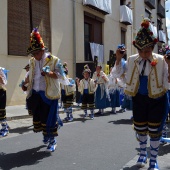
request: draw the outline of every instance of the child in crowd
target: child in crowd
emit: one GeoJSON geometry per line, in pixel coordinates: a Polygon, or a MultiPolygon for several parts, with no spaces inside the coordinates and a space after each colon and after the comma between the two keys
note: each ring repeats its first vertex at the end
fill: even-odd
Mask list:
{"type": "Polygon", "coordinates": [[[91,71],[88,66],[89,65],[85,65],[84,68],[83,75],[85,77],[81,80],[80,80],[77,78],[76,80],[79,92],[81,93],[82,97],[82,105],[81,107],[84,111],[84,117],[87,117],[88,115],[87,110],[89,109],[91,113],[90,115],[90,119],[94,119],[94,106],[95,108],[94,101],[94,95],[96,87],[95,81],[94,80],[90,78],[91,72],[91,71]]]}
{"type": "Polygon", "coordinates": [[[100,65],[99,64],[96,68],[96,70],[93,74],[93,77],[92,78],[96,83],[97,84],[95,94],[95,108],[98,109],[99,109],[99,113],[102,115],[104,114],[104,110],[107,106],[107,104],[106,99],[108,98],[109,100],[108,87],[109,80],[107,76],[102,70],[102,66],[100,65]]]}
{"type": "Polygon", "coordinates": [[[69,85],[62,85],[61,83],[61,101],[63,104],[64,111],[66,112],[66,116],[65,121],[73,121],[72,107],[73,105],[74,95],[75,89],[76,91],[75,85],[75,81],[71,78],[69,78],[68,73],[67,63],[66,62],[63,64],[64,72],[67,76],[68,79],[70,83],[69,85]]]}

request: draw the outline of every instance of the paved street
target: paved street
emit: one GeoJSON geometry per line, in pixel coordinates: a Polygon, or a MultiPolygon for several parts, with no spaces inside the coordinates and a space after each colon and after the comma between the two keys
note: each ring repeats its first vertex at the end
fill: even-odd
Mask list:
{"type": "MultiPolygon", "coordinates": [[[[42,142],[42,136],[40,133],[36,134],[32,132],[32,120],[26,116],[27,112],[24,108],[24,105],[19,107],[7,107],[7,114],[9,113],[11,120],[9,123],[11,129],[8,137],[4,138],[0,138],[0,144],[1,148],[0,157],[0,169],[7,170],[11,169],[38,170],[46,169],[51,170],[57,169],[64,170],[121,170],[138,170],[134,165],[137,159],[138,147],[138,143],[135,139],[134,131],[132,130],[130,116],[131,118],[131,112],[119,113],[112,115],[107,111],[104,116],[99,116],[95,115],[95,120],[85,119],[82,118],[83,112],[79,110],[74,112],[75,121],[70,123],[65,123],[63,127],[59,130],[58,145],[56,151],[53,153],[45,153],[46,147],[42,142]],[[15,116],[19,116],[19,114],[12,117],[12,113],[20,111],[23,115],[15,119],[15,116]],[[24,119],[17,119],[22,118],[24,119]]],[[[168,157],[170,156],[170,148],[168,144],[160,148],[159,159],[158,159],[161,170],[166,170],[170,169],[170,165],[168,157]]],[[[60,114],[63,119],[65,114],[60,114]]],[[[149,168],[147,166],[143,169],[149,168]]]]}

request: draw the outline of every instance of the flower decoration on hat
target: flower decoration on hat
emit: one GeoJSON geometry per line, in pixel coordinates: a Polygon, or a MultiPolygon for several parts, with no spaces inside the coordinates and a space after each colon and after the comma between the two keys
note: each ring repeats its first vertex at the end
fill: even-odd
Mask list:
{"type": "Polygon", "coordinates": [[[148,18],[144,18],[141,24],[141,27],[143,27],[147,29],[148,28],[150,23],[150,19],[148,18]]]}
{"type": "Polygon", "coordinates": [[[91,71],[87,63],[85,66],[84,64],[84,69],[83,74],[86,72],[88,72],[90,75],[91,71]]]}
{"type": "Polygon", "coordinates": [[[153,46],[158,42],[157,36],[156,38],[153,32],[151,22],[149,18],[144,18],[141,24],[141,27],[138,32],[136,36],[134,42],[133,40],[133,45],[139,50],[141,50],[146,47],[153,46]]]}
{"type": "Polygon", "coordinates": [[[38,33],[38,28],[37,27],[33,29],[30,35],[30,45],[27,50],[28,55],[29,54],[35,51],[40,50],[45,50],[46,47],[45,46],[41,36],[39,32],[38,33]]]}
{"type": "Polygon", "coordinates": [[[89,67],[86,63],[86,65],[84,65],[84,69],[89,69],[89,67]]]}

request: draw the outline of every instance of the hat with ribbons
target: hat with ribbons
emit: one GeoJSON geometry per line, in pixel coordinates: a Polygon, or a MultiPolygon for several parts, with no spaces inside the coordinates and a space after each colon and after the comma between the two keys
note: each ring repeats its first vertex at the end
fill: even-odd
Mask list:
{"type": "Polygon", "coordinates": [[[85,72],[89,72],[87,73],[91,74],[91,71],[87,63],[86,65],[84,65],[83,75],[85,72]]]}

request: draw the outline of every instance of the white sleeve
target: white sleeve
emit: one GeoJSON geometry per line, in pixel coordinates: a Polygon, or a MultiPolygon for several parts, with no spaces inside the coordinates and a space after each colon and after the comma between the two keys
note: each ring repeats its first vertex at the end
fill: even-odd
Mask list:
{"type": "Polygon", "coordinates": [[[0,85],[7,85],[7,81],[6,76],[3,71],[3,68],[0,68],[0,75],[2,78],[3,83],[0,85]]]}
{"type": "Polygon", "coordinates": [[[116,65],[116,63],[111,72],[111,76],[115,78],[121,78],[122,74],[125,74],[123,73],[127,72],[128,67],[128,63],[126,60],[123,66],[122,62],[119,63],[119,65],[116,65]]]}

